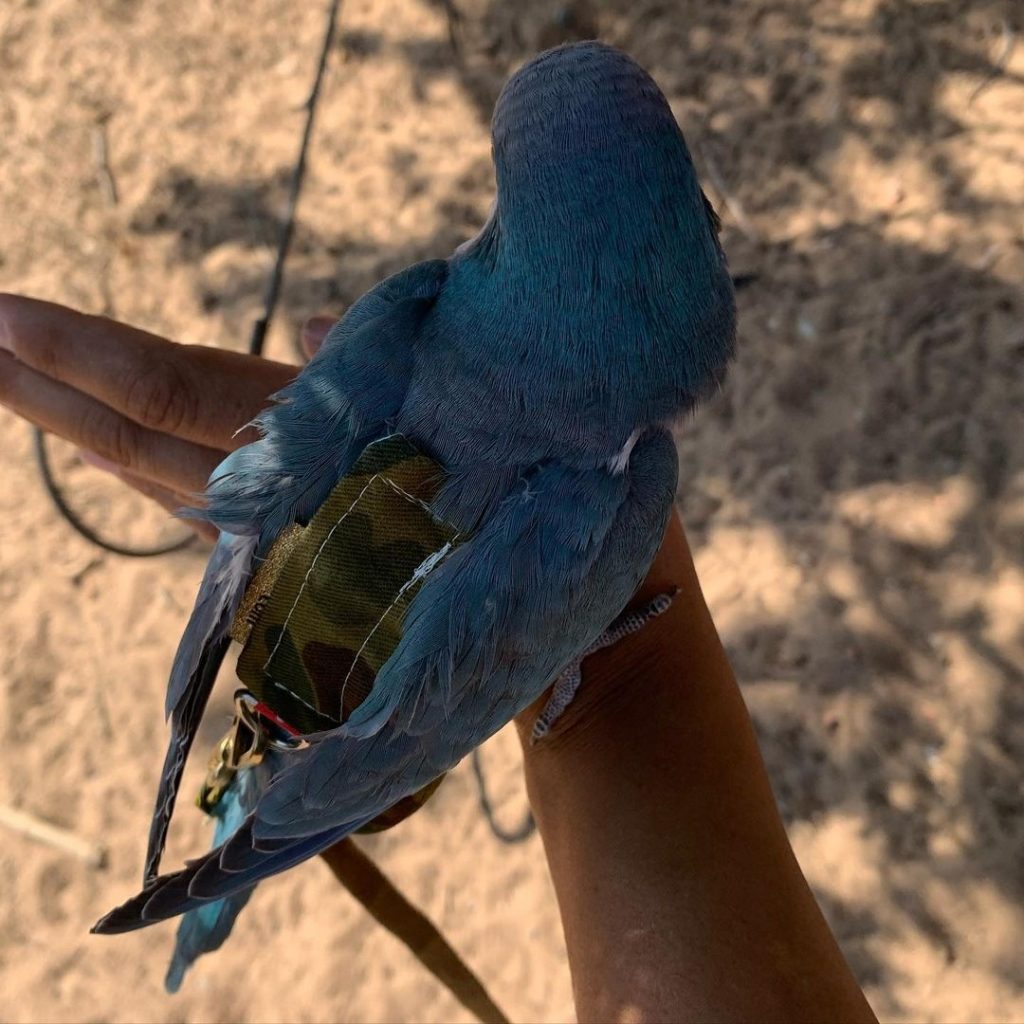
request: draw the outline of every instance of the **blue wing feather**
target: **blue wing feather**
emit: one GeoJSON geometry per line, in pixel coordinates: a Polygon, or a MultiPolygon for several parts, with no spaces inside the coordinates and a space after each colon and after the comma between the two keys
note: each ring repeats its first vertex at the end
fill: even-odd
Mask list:
{"type": "Polygon", "coordinates": [[[255,548],[255,539],[222,533],[211,555],[192,612],[173,662],[166,703],[171,725],[171,736],[161,774],[149,836],[144,871],[144,882],[156,877],[185,763],[230,639],[228,632],[249,575],[255,548]]]}

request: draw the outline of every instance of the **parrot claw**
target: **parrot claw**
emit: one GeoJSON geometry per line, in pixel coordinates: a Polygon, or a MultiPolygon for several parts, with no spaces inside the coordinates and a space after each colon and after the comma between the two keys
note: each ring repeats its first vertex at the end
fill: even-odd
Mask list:
{"type": "MultiPolygon", "coordinates": [[[[574,698],[582,681],[581,660],[577,660],[563,671],[555,682],[547,702],[535,721],[531,733],[530,741],[532,745],[547,736],[551,728],[568,707],[574,698]]],[[[603,632],[596,642],[602,646],[599,642],[608,635],[603,632]]]]}
{"type": "Polygon", "coordinates": [[[546,737],[553,726],[575,698],[582,681],[582,663],[585,658],[599,650],[613,645],[622,639],[637,632],[651,620],[663,614],[670,606],[676,590],[659,595],[638,610],[621,615],[586,649],[578,660],[571,664],[560,674],[544,707],[538,716],[531,731],[531,745],[546,737]]]}

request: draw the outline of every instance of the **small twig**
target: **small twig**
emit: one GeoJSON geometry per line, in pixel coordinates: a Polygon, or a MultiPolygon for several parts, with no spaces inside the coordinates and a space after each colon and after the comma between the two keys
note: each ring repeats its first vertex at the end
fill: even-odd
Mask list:
{"type": "Polygon", "coordinates": [[[1007,21],[1004,18],[1001,22],[1002,38],[1002,45],[999,55],[994,62],[988,74],[972,91],[968,99],[967,105],[971,106],[982,92],[990,86],[994,80],[1004,74],[1005,70],[1013,51],[1015,44],[1015,36],[1007,21]]]}
{"type": "Polygon", "coordinates": [[[8,806],[0,804],[0,824],[15,832],[77,857],[91,867],[100,869],[106,866],[107,856],[105,849],[89,842],[66,830],[8,806]]]}
{"type": "Polygon", "coordinates": [[[707,149],[703,147],[699,148],[708,176],[739,229],[752,242],[759,245],[762,240],[760,233],[748,217],[741,203],[728,189],[716,163],[707,149]]]}
{"type": "Polygon", "coordinates": [[[1003,244],[999,242],[995,242],[986,249],[978,261],[974,268],[977,272],[984,273],[988,272],[999,258],[1004,248],[1003,244]]]}
{"type": "Polygon", "coordinates": [[[109,150],[105,119],[94,126],[92,132],[92,154],[96,168],[98,183],[109,205],[116,206],[120,200],[114,176],[109,161],[109,150]]]}
{"type": "Polygon", "coordinates": [[[103,687],[99,687],[96,692],[98,715],[101,730],[105,739],[109,742],[113,741],[116,734],[113,724],[113,720],[107,702],[103,687]]]}

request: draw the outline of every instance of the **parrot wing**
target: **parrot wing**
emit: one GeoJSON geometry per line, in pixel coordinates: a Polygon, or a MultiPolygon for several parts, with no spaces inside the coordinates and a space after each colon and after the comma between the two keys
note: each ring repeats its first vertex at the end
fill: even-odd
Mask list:
{"type": "Polygon", "coordinates": [[[429,576],[408,610],[402,641],[380,673],[369,698],[373,708],[354,726],[312,736],[310,748],[291,753],[252,814],[230,841],[176,873],[154,880],[137,896],[99,921],[93,930],[104,933],[131,930],[229,895],[320,852],[453,765],[535,699],[563,667],[576,659],[628,602],[657,551],[672,504],[677,476],[676,448],[666,430],[654,429],[640,439],[624,472],[615,475],[606,468],[579,470],[556,463],[541,464],[524,480],[522,489],[506,498],[476,533],[429,576]]]}
{"type": "Polygon", "coordinates": [[[171,722],[171,736],[161,774],[156,805],[151,823],[144,873],[145,882],[156,876],[184,765],[222,660],[230,643],[229,629],[249,575],[257,538],[221,533],[208,562],[194,607],[175,656],[168,686],[168,705],[171,722]]]}
{"type": "Polygon", "coordinates": [[[447,273],[447,262],[436,260],[415,265],[385,280],[357,301],[332,329],[320,350],[292,383],[273,396],[275,403],[254,421],[264,436],[229,455],[211,475],[205,507],[185,510],[190,516],[211,522],[223,531],[209,562],[172,667],[166,703],[172,734],[161,775],[143,872],[147,883],[156,877],[185,763],[230,639],[229,630],[255,562],[288,524],[307,521],[358,457],[363,447],[385,431],[385,421],[401,407],[411,373],[413,344],[421,320],[441,290],[447,273]]]}

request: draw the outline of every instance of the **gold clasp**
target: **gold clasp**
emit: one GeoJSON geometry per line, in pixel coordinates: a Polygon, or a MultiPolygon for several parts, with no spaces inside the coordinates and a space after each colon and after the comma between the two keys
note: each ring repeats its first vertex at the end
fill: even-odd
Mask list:
{"type": "Polygon", "coordinates": [[[205,813],[211,813],[233,780],[239,770],[259,764],[268,749],[289,752],[305,748],[310,745],[270,709],[259,702],[251,692],[240,688],[234,695],[235,717],[228,732],[217,745],[208,763],[207,774],[197,799],[197,804],[205,813]]]}

